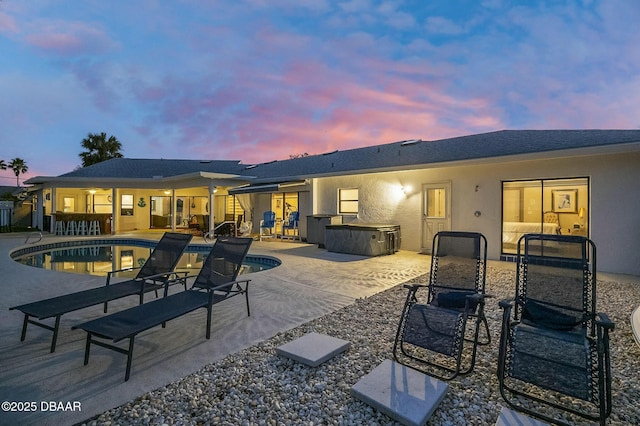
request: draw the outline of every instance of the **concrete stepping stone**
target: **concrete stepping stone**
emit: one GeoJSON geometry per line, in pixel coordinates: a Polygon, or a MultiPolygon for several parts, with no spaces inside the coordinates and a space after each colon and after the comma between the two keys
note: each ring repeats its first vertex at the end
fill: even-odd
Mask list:
{"type": "Polygon", "coordinates": [[[449,385],[444,382],[391,360],[385,360],[373,370],[362,378],[352,387],[351,392],[353,396],[401,423],[408,426],[420,426],[424,425],[447,393],[449,385]]]}
{"type": "Polygon", "coordinates": [[[535,419],[513,410],[505,408],[502,408],[496,423],[496,426],[549,426],[548,424],[542,421],[535,419]]]}
{"type": "Polygon", "coordinates": [[[350,342],[323,334],[313,332],[305,335],[297,339],[282,345],[276,348],[276,353],[283,356],[313,367],[316,367],[324,362],[345,351],[350,347],[350,342]]]}

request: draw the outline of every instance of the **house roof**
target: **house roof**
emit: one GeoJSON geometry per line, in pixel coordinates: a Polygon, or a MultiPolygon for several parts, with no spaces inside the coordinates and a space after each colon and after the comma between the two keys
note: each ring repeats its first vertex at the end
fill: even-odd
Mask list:
{"type": "Polygon", "coordinates": [[[411,140],[391,143],[265,163],[247,165],[231,160],[210,160],[141,159],[115,158],[61,175],[56,178],[48,177],[31,178],[25,183],[34,184],[55,181],[79,181],[91,179],[112,180],[182,179],[196,176],[249,182],[253,184],[280,183],[318,177],[384,171],[402,170],[431,167],[439,164],[475,161],[487,161],[499,158],[543,158],[547,156],[561,156],[563,152],[582,153],[601,153],[611,149],[621,149],[640,150],[640,130],[503,130],[494,132],[431,141],[411,140]]]}
{"type": "Polygon", "coordinates": [[[422,168],[444,163],[485,160],[506,157],[528,156],[545,154],[560,155],[560,151],[580,150],[584,152],[595,149],[599,152],[603,152],[605,147],[617,147],[636,144],[634,150],[640,150],[640,130],[503,130],[488,133],[431,141],[411,140],[304,157],[300,158],[246,166],[245,174],[250,173],[256,177],[255,183],[291,180],[334,175],[422,168]]]}
{"type": "Polygon", "coordinates": [[[143,159],[115,158],[86,167],[77,169],[73,171],[59,176],[60,177],[87,177],[91,178],[112,177],[137,178],[170,177],[201,172],[235,175],[241,174],[246,166],[237,161],[229,160],[195,160],[173,159],[143,159]]]}

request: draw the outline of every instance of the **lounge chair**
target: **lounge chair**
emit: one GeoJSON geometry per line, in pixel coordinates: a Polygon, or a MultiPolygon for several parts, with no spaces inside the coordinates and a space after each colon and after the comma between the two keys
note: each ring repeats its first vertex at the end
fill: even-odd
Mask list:
{"type": "Polygon", "coordinates": [[[135,338],[139,333],[159,325],[165,326],[166,322],[201,308],[207,309],[206,339],[210,339],[211,329],[212,306],[237,295],[245,294],[247,315],[250,315],[248,292],[249,279],[236,280],[244,259],[253,240],[249,238],[218,237],[194,282],[190,289],[167,296],[168,284],[165,288],[165,297],[87,322],[73,326],[72,329],[81,329],[87,332],[84,365],[88,365],[91,343],[95,344],[127,355],[125,382],[129,379],[130,375],[135,338]],[[124,349],[113,344],[125,339],[129,339],[128,349],[124,349]]]}
{"type": "Polygon", "coordinates": [[[399,362],[422,372],[446,380],[451,380],[457,376],[470,373],[474,367],[478,345],[486,345],[490,343],[490,335],[484,311],[485,297],[486,255],[487,243],[484,235],[473,232],[463,232],[447,231],[438,233],[434,236],[429,284],[406,285],[409,290],[398,327],[393,349],[394,358],[399,362]],[[424,302],[419,302],[417,292],[424,287],[428,291],[424,302]],[[472,323],[470,332],[466,331],[467,323],[472,323]],[[480,328],[482,324],[484,336],[480,338],[480,328]]]}
{"type": "Polygon", "coordinates": [[[515,299],[502,300],[499,305],[504,309],[498,363],[498,375],[500,392],[507,403],[515,409],[553,424],[566,424],[560,412],[566,412],[604,424],[611,411],[611,377],[609,343],[609,333],[615,326],[605,314],[596,312],[596,248],[593,242],[585,237],[551,234],[525,234],[518,243],[515,299]]]}
{"type": "Polygon", "coordinates": [[[21,311],[25,314],[20,341],[25,341],[27,327],[29,323],[51,331],[53,335],[50,351],[54,353],[55,349],[61,316],[70,312],[100,304],[104,304],[104,312],[107,312],[108,302],[128,296],[139,295],[140,304],[144,302],[144,293],[154,290],[162,289],[165,282],[170,281],[174,283],[182,275],[182,283],[186,286],[186,273],[180,274],[172,272],[192,238],[191,234],[173,233],[165,233],[156,245],[149,257],[139,271],[135,278],[121,282],[110,284],[114,273],[131,270],[131,268],[108,272],[105,286],[89,289],[9,308],[21,311]],[[56,318],[53,327],[40,321],[49,318],[56,318]]]}

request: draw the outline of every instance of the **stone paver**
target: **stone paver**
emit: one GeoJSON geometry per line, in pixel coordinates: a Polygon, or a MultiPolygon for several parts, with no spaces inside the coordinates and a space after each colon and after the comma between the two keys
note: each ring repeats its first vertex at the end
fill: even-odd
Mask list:
{"type": "Polygon", "coordinates": [[[392,418],[407,426],[423,426],[431,416],[448,391],[449,385],[444,382],[391,360],[386,360],[358,381],[352,388],[352,395],[392,418]]]}
{"type": "Polygon", "coordinates": [[[275,353],[302,363],[312,367],[316,367],[324,362],[345,351],[350,347],[350,342],[345,340],[318,333],[309,333],[277,348],[275,353]]]}

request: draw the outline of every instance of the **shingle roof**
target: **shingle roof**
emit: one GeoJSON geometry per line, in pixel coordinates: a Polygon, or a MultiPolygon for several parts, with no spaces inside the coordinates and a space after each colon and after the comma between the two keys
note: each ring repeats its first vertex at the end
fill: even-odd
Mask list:
{"type": "Polygon", "coordinates": [[[504,130],[493,132],[432,141],[412,140],[359,148],[254,165],[244,165],[240,161],[224,160],[203,160],[142,159],[116,158],[61,175],[60,178],[100,178],[149,179],[160,176],[164,178],[201,172],[244,176],[253,183],[275,183],[315,177],[418,168],[435,164],[459,161],[484,159],[586,148],[592,148],[640,143],[640,130],[504,130]]]}
{"type": "Polygon", "coordinates": [[[119,177],[132,179],[139,178],[168,177],[200,172],[206,172],[228,174],[242,174],[246,166],[239,161],[227,160],[217,160],[213,161],[203,160],[159,159],[143,159],[115,158],[86,167],[77,169],[71,172],[64,174],[58,177],[99,178],[119,177]]]}
{"type": "Polygon", "coordinates": [[[490,158],[584,148],[600,147],[640,142],[640,130],[503,130],[494,132],[432,141],[406,141],[342,151],[250,166],[243,172],[257,177],[256,182],[271,182],[286,178],[295,179],[326,175],[347,174],[370,171],[396,170],[448,162],[490,158]]]}

